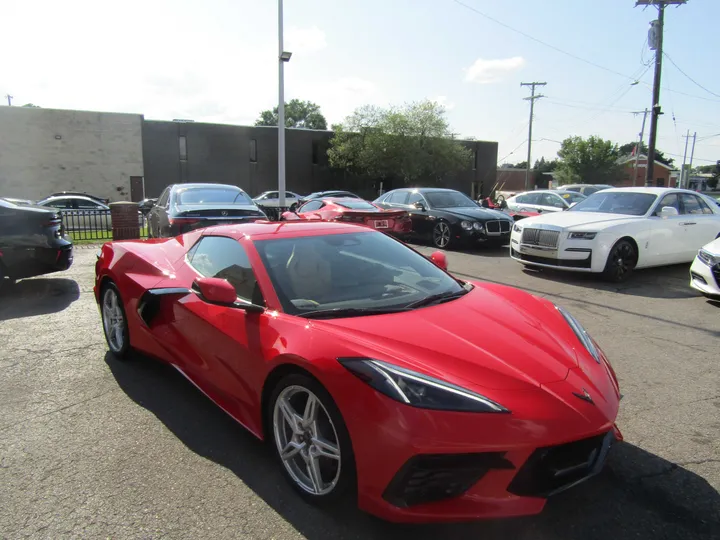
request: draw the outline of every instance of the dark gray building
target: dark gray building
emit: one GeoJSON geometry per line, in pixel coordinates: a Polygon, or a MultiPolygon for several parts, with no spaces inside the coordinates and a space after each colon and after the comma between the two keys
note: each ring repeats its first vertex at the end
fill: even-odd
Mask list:
{"type": "MultiPolygon", "coordinates": [[[[252,195],[277,188],[277,129],[273,127],[241,126],[186,122],[152,121],[144,120],[142,130],[143,157],[145,176],[145,197],[157,197],[167,184],[191,182],[214,182],[238,185],[252,195]]],[[[327,152],[333,132],[289,128],[286,132],[286,189],[303,194],[326,189],[349,189],[371,200],[377,196],[381,187],[379,179],[355,176],[329,166],[327,152]]],[[[498,144],[494,142],[474,141],[460,141],[474,152],[473,166],[445,181],[445,187],[456,189],[474,197],[489,194],[495,182],[498,144]]],[[[385,191],[397,187],[386,181],[381,185],[385,191]]]]}

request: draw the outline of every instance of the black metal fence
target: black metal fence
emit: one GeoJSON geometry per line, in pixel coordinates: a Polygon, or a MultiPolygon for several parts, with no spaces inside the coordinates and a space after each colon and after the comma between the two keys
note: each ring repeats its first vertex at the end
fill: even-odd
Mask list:
{"type": "Polygon", "coordinates": [[[279,221],[281,214],[290,210],[290,207],[271,207],[259,206],[260,209],[267,215],[269,220],[274,221],[279,221]]]}
{"type": "MultiPolygon", "coordinates": [[[[108,241],[113,239],[112,228],[111,210],[82,210],[60,209],[59,212],[62,217],[63,232],[72,238],[74,242],[108,241]]],[[[147,225],[146,218],[138,211],[138,224],[141,238],[147,238],[147,225]]]]}

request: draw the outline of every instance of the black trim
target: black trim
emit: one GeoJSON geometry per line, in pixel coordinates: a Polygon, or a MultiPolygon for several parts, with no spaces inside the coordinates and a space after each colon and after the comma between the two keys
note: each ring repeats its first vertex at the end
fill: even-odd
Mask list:
{"type": "Polygon", "coordinates": [[[508,487],[508,492],[519,496],[548,497],[566,490],[598,474],[603,468],[611,446],[616,441],[613,430],[593,437],[555,446],[539,448],[530,456],[508,487]]]}
{"type": "Polygon", "coordinates": [[[592,267],[592,251],[588,258],[582,260],[568,259],[560,259],[541,257],[519,253],[518,251],[511,247],[511,255],[524,261],[531,263],[536,263],[550,266],[574,268],[586,268],[588,269],[592,267]]]}
{"type": "Polygon", "coordinates": [[[384,499],[395,506],[405,508],[416,505],[450,499],[460,496],[473,486],[491,470],[508,470],[515,469],[514,465],[505,458],[505,452],[487,452],[489,453],[419,455],[412,457],[401,467],[387,487],[383,494],[384,499]]]}
{"type": "Polygon", "coordinates": [[[152,321],[159,312],[160,302],[160,297],[171,295],[182,295],[193,294],[192,290],[185,288],[158,288],[147,290],[142,296],[138,305],[137,311],[141,319],[149,326],[152,321]]]}

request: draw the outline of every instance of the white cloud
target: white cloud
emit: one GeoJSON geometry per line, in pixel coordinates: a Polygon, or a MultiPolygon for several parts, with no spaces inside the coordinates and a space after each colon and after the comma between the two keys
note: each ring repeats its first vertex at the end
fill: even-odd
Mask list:
{"type": "Polygon", "coordinates": [[[476,82],[480,84],[487,84],[501,81],[503,76],[508,73],[522,68],[525,64],[524,58],[517,56],[512,58],[487,60],[480,58],[476,60],[472,66],[466,69],[466,75],[465,80],[469,82],[476,82]]]}
{"type": "Polygon", "coordinates": [[[308,99],[317,103],[321,106],[321,111],[326,118],[329,125],[333,123],[341,122],[357,108],[366,105],[387,105],[387,98],[377,85],[369,80],[354,76],[348,76],[332,80],[324,79],[310,80],[306,79],[302,81],[294,79],[289,82],[286,96],[288,100],[293,98],[308,99]]]}
{"type": "Polygon", "coordinates": [[[431,100],[437,103],[441,106],[447,111],[449,111],[455,108],[456,104],[453,102],[448,101],[448,100],[447,96],[438,96],[431,100]]]}
{"type": "Polygon", "coordinates": [[[285,31],[284,40],[284,49],[294,53],[304,54],[315,52],[324,49],[327,45],[325,32],[315,26],[308,28],[291,27],[285,31]]]}

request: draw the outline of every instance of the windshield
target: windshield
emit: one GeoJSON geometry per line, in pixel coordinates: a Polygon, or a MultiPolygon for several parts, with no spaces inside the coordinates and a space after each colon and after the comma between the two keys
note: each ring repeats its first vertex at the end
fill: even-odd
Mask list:
{"type": "Polygon", "coordinates": [[[613,192],[599,191],[576,205],[569,209],[569,211],[591,212],[619,214],[639,216],[645,215],[649,210],[657,198],[656,195],[646,193],[628,192],[613,192]]]}
{"type": "Polygon", "coordinates": [[[254,242],[285,312],[294,315],[309,314],[314,311],[333,309],[369,309],[402,308],[432,295],[462,293],[463,288],[457,281],[437,267],[433,262],[382,233],[372,231],[356,233],[260,240],[254,242]]]}
{"type": "Polygon", "coordinates": [[[587,197],[579,193],[572,191],[561,191],[556,193],[565,200],[569,204],[571,204],[585,200],[587,197]]]}
{"type": "Polygon", "coordinates": [[[431,207],[438,208],[471,207],[477,207],[478,205],[468,197],[460,192],[452,191],[431,191],[423,193],[431,207]]]}
{"type": "Polygon", "coordinates": [[[368,202],[360,200],[343,200],[341,201],[333,201],[338,205],[349,209],[378,211],[378,208],[372,204],[368,202]]]}
{"type": "Polygon", "coordinates": [[[16,205],[10,201],[7,200],[3,198],[0,198],[0,207],[11,208],[12,208],[16,205]]]}
{"type": "Polygon", "coordinates": [[[249,196],[240,189],[224,188],[198,188],[196,189],[184,189],[179,191],[177,195],[177,204],[253,204],[249,196]]]}

